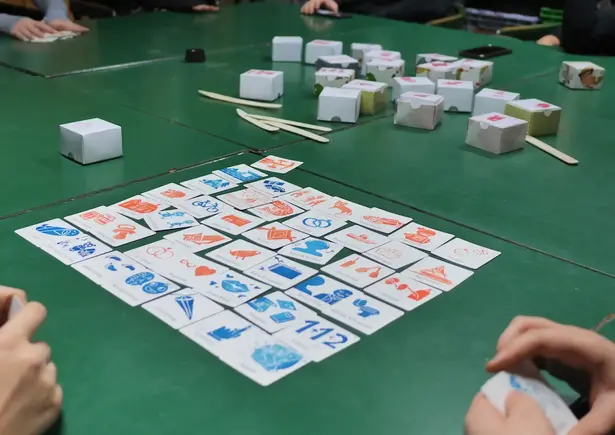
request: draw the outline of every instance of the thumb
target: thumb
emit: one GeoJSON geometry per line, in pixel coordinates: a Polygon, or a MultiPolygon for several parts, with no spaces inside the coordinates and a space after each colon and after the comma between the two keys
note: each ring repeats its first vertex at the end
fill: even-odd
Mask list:
{"type": "Polygon", "coordinates": [[[531,396],[515,391],[508,395],[506,402],[506,410],[507,422],[513,427],[523,427],[527,429],[527,433],[544,434],[555,434],[554,430],[550,422],[544,414],[538,403],[531,396]]]}
{"type": "Polygon", "coordinates": [[[615,397],[605,398],[602,397],[593,404],[589,413],[579,421],[579,422],[569,433],[569,435],[602,435],[611,432],[615,426],[615,408],[613,404],[615,401],[615,397]]]}
{"type": "Polygon", "coordinates": [[[329,9],[333,12],[337,13],[339,11],[338,4],[333,0],[326,0],[326,2],[325,2],[328,9],[329,9]]]}

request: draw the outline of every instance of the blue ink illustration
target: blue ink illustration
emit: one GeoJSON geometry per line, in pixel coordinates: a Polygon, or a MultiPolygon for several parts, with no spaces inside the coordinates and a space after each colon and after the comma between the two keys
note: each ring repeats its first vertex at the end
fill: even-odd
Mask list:
{"type": "Polygon", "coordinates": [[[239,338],[242,334],[244,332],[250,329],[251,325],[244,328],[228,328],[225,326],[223,326],[207,333],[211,337],[218,341],[222,341],[227,340],[239,338]]]}
{"type": "Polygon", "coordinates": [[[227,181],[222,179],[217,179],[213,180],[209,179],[204,179],[199,181],[201,182],[201,183],[211,187],[212,188],[217,190],[228,187],[231,183],[227,181]]]}
{"type": "Polygon", "coordinates": [[[187,214],[185,212],[179,211],[161,211],[160,213],[159,211],[159,216],[164,219],[176,217],[183,217],[187,214]]]}
{"type": "Polygon", "coordinates": [[[286,309],[296,311],[296,307],[292,301],[277,300],[279,308],[284,309],[286,309]]]}
{"type": "Polygon", "coordinates": [[[296,318],[292,313],[285,311],[286,312],[277,313],[269,317],[276,323],[280,324],[292,321],[296,318]]]}
{"type": "Polygon", "coordinates": [[[221,281],[221,287],[226,291],[232,293],[244,293],[249,292],[249,287],[245,284],[239,281],[230,279],[226,279],[221,281]]]}
{"type": "Polygon", "coordinates": [[[188,318],[188,319],[192,320],[194,309],[194,297],[189,295],[182,295],[174,297],[178,304],[184,312],[188,318]]]}
{"type": "Polygon", "coordinates": [[[168,285],[164,283],[160,282],[152,282],[145,284],[142,288],[143,292],[150,294],[161,294],[167,291],[168,289],[168,285]]]}
{"type": "Polygon", "coordinates": [[[82,232],[76,229],[53,226],[47,224],[43,224],[36,227],[35,230],[41,233],[52,236],[56,236],[73,237],[78,235],[82,232]]]}
{"type": "Polygon", "coordinates": [[[243,172],[237,168],[231,168],[225,168],[220,171],[224,173],[243,182],[255,181],[261,178],[261,176],[249,170],[243,172]]]}
{"type": "Polygon", "coordinates": [[[266,179],[263,183],[264,187],[267,189],[277,193],[285,193],[286,191],[287,190],[282,187],[287,183],[281,181],[267,180],[266,179]]]}
{"type": "Polygon", "coordinates": [[[326,242],[319,240],[311,240],[305,242],[305,247],[294,247],[292,250],[316,257],[321,258],[324,256],[320,251],[324,251],[330,248],[330,244],[326,242]]]}
{"type": "Polygon", "coordinates": [[[302,224],[308,227],[315,228],[328,228],[332,226],[332,221],[329,219],[325,219],[309,218],[310,217],[303,219],[302,224]]]}
{"type": "Polygon", "coordinates": [[[308,287],[316,287],[324,285],[326,281],[324,277],[319,275],[297,285],[294,288],[321,301],[329,305],[333,305],[340,301],[349,297],[354,294],[351,290],[343,289],[337,289],[330,293],[320,293],[314,294],[308,287]]]}
{"type": "Polygon", "coordinates": [[[292,280],[302,275],[302,272],[297,269],[290,266],[286,265],[281,262],[272,265],[267,268],[272,273],[287,279],[292,280]]]}
{"type": "Polygon", "coordinates": [[[267,371],[272,372],[288,369],[301,361],[304,358],[300,354],[291,349],[279,344],[274,344],[272,345],[265,345],[255,349],[252,354],[252,359],[267,371]]]}
{"type": "Polygon", "coordinates": [[[380,314],[379,310],[376,309],[367,305],[367,301],[362,299],[355,299],[357,300],[353,301],[353,305],[359,308],[358,316],[365,318],[368,318],[372,316],[376,316],[380,314]]]}
{"type": "Polygon", "coordinates": [[[91,242],[87,242],[82,244],[71,247],[70,250],[72,252],[77,252],[79,256],[83,257],[87,257],[94,254],[96,251],[96,245],[91,242]]]}
{"type": "Polygon", "coordinates": [[[193,220],[186,220],[182,222],[168,222],[169,228],[180,227],[186,225],[191,225],[197,223],[193,220]]]}
{"type": "Polygon", "coordinates": [[[275,303],[266,297],[261,297],[248,302],[249,306],[253,309],[258,312],[264,312],[268,310],[269,308],[277,306],[275,304],[275,303]]]}
{"type": "Polygon", "coordinates": [[[126,284],[136,286],[142,285],[154,279],[155,275],[153,273],[149,272],[141,272],[130,276],[125,279],[126,284]]]}
{"type": "Polygon", "coordinates": [[[219,204],[218,202],[210,201],[212,200],[198,201],[192,201],[192,205],[196,207],[200,207],[204,209],[209,213],[217,213],[220,211],[219,204]]]}

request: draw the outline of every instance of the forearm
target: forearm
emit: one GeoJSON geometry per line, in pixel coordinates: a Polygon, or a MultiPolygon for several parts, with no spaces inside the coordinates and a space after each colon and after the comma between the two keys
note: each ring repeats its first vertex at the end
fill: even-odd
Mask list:
{"type": "Polygon", "coordinates": [[[22,17],[13,15],[5,14],[0,14],[0,32],[9,33],[16,22],[19,21],[22,17]]]}
{"type": "Polygon", "coordinates": [[[64,0],[34,0],[36,4],[45,15],[45,20],[48,21],[56,20],[57,19],[64,20],[68,19],[68,12],[66,4],[64,0]]]}

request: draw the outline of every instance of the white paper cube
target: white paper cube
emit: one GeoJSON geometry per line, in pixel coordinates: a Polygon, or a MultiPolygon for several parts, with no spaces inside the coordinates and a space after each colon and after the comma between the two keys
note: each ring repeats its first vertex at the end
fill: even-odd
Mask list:
{"type": "Polygon", "coordinates": [[[303,37],[277,36],[272,39],[272,61],[277,62],[301,62],[303,51],[303,37]]]}
{"type": "Polygon", "coordinates": [[[403,76],[405,73],[405,61],[401,59],[392,60],[380,59],[373,59],[368,62],[366,66],[366,79],[385,83],[390,87],[392,87],[394,83],[394,78],[403,76]]]}
{"type": "Polygon", "coordinates": [[[343,51],[343,43],[339,41],[319,40],[315,40],[306,44],[305,51],[305,60],[304,60],[306,64],[315,64],[318,58],[322,56],[337,55],[341,55],[343,51]]]}
{"type": "Polygon", "coordinates": [[[451,63],[439,62],[432,62],[419,65],[416,68],[416,77],[427,77],[434,82],[440,79],[454,79],[454,68],[451,63]]]}
{"type": "Polygon", "coordinates": [[[366,52],[377,50],[382,50],[382,46],[380,44],[362,43],[351,43],[351,56],[356,59],[359,63],[359,67],[362,68],[363,63],[365,56],[366,52]]]}
{"type": "Polygon", "coordinates": [[[469,145],[480,148],[492,153],[500,154],[524,148],[525,144],[525,139],[528,132],[528,122],[499,113],[489,113],[470,118],[468,128],[466,143],[469,145]]]}
{"type": "Polygon", "coordinates": [[[366,66],[370,61],[375,59],[392,60],[396,60],[401,59],[401,53],[396,51],[390,51],[378,49],[379,50],[372,50],[365,53],[364,61],[361,68],[361,74],[364,75],[366,74],[366,66]]]}
{"type": "Polygon", "coordinates": [[[470,59],[463,59],[449,64],[454,67],[454,76],[456,80],[472,81],[476,87],[481,87],[491,82],[493,73],[493,62],[470,59]]]}
{"type": "Polygon", "coordinates": [[[318,115],[317,119],[321,121],[343,122],[350,123],[356,123],[359,116],[361,103],[361,91],[353,89],[334,88],[328,87],[323,89],[319,97],[318,108],[318,115]]]}
{"type": "Polygon", "coordinates": [[[520,98],[520,94],[504,91],[486,88],[485,88],[475,95],[475,99],[473,113],[474,116],[495,112],[496,113],[504,113],[507,102],[517,100],[520,98]]]}
{"type": "Polygon", "coordinates": [[[442,119],[444,108],[444,99],[442,96],[424,93],[406,92],[401,95],[397,101],[394,123],[400,125],[430,130],[435,129],[442,119]]]}
{"type": "Polygon", "coordinates": [[[423,54],[418,54],[416,57],[415,65],[420,65],[425,63],[438,62],[450,63],[458,60],[457,57],[450,56],[437,53],[427,53],[423,54]]]}
{"type": "Polygon", "coordinates": [[[351,69],[355,70],[357,74],[360,71],[359,64],[357,60],[350,56],[344,55],[335,55],[331,56],[320,56],[316,61],[315,65],[319,68],[328,68],[351,69]]]}
{"type": "Polygon", "coordinates": [[[330,87],[339,88],[355,79],[355,71],[351,69],[323,68],[315,72],[315,78],[314,93],[319,96],[323,88],[330,87]]]}
{"type": "Polygon", "coordinates": [[[261,70],[250,70],[240,75],[240,97],[247,99],[267,101],[272,101],[282,96],[284,87],[283,72],[279,71],[261,70]]]}
{"type": "Polygon", "coordinates": [[[436,88],[435,83],[426,77],[397,77],[393,79],[392,94],[392,100],[395,101],[403,94],[407,92],[412,92],[428,94],[435,94],[436,88]]]}
{"type": "Polygon", "coordinates": [[[61,143],[61,154],[81,164],[89,164],[119,157],[123,155],[122,138],[122,131],[120,126],[111,123],[98,118],[60,125],[61,143]]]}
{"type": "Polygon", "coordinates": [[[456,80],[446,80],[440,79],[437,83],[437,94],[444,97],[444,111],[465,112],[472,112],[474,99],[474,87],[473,82],[456,80]]]}
{"type": "Polygon", "coordinates": [[[587,89],[594,90],[599,89],[602,87],[605,70],[604,68],[590,62],[584,62],[566,61],[562,63],[559,78],[560,82],[569,88],[574,89],[587,89]]]}

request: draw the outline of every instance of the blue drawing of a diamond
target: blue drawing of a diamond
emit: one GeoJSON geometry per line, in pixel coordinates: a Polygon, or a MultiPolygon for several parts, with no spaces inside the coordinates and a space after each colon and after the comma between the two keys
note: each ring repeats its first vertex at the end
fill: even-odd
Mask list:
{"type": "Polygon", "coordinates": [[[277,299],[278,305],[281,309],[285,309],[292,310],[296,311],[296,307],[293,302],[290,301],[278,300],[277,299]]]}
{"type": "Polygon", "coordinates": [[[180,295],[182,296],[177,296],[175,299],[176,301],[182,309],[188,318],[189,319],[191,320],[193,316],[194,298],[193,296],[187,295],[180,295]]]}
{"type": "Polygon", "coordinates": [[[271,345],[265,345],[257,348],[252,352],[252,359],[267,371],[272,372],[287,369],[295,365],[303,359],[302,355],[291,349],[279,344],[275,344],[271,345]]]}

